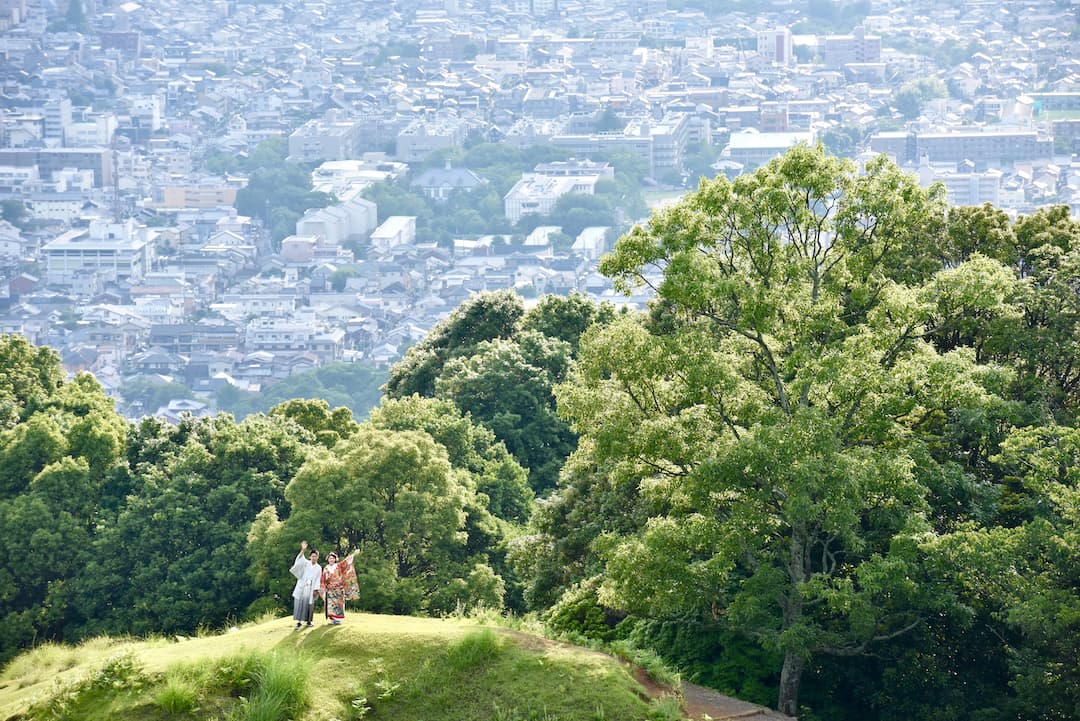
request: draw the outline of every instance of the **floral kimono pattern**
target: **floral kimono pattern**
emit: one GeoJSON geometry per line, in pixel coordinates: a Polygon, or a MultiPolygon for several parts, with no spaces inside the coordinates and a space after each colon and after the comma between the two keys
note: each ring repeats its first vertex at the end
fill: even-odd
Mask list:
{"type": "Polygon", "coordinates": [[[332,622],[339,622],[344,619],[346,599],[354,600],[359,598],[359,589],[352,558],[348,557],[334,564],[329,564],[323,569],[322,578],[322,586],[324,590],[326,615],[332,622]]]}

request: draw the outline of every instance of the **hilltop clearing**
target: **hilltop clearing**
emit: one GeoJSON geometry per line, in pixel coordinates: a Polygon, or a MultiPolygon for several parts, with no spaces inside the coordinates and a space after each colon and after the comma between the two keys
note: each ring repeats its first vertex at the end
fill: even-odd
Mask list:
{"type": "Polygon", "coordinates": [[[289,619],[274,619],[213,635],[140,640],[99,638],[77,647],[46,645],[18,657],[0,674],[0,719],[105,721],[223,718],[232,721],[287,719],[396,719],[513,721],[679,719],[690,713],[695,718],[776,718],[776,714],[691,686],[686,695],[653,681],[642,671],[604,654],[507,629],[480,626],[461,621],[355,614],[341,627],[318,624],[314,629],[294,630],[289,619]]]}

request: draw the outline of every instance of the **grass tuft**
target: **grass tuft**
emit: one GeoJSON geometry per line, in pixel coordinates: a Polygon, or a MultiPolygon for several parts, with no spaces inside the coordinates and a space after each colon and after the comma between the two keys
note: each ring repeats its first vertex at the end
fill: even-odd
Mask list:
{"type": "Polygon", "coordinates": [[[676,696],[672,695],[666,695],[654,701],[648,715],[649,721],[680,721],[685,718],[682,712],[680,699],[676,696]]]}
{"type": "Polygon", "coordinates": [[[170,674],[166,679],[165,684],[154,693],[154,705],[171,714],[179,714],[194,711],[198,706],[200,692],[191,682],[170,674]]]}
{"type": "Polygon", "coordinates": [[[602,648],[619,658],[642,668],[652,680],[669,687],[678,688],[681,684],[681,677],[677,672],[672,670],[657,653],[650,649],[641,649],[627,641],[617,640],[602,648]]]}
{"type": "Polygon", "coordinates": [[[309,681],[312,663],[300,654],[273,652],[268,654],[251,654],[252,663],[242,665],[251,669],[250,679],[253,692],[250,697],[244,697],[229,716],[229,721],[283,721],[299,717],[308,704],[310,698],[309,681]]]}
{"type": "Polygon", "coordinates": [[[46,643],[13,659],[0,674],[0,679],[14,683],[17,688],[22,688],[42,682],[58,673],[75,667],[79,662],[78,650],[52,643],[46,643]]]}
{"type": "Polygon", "coordinates": [[[477,667],[498,657],[501,651],[501,644],[492,629],[483,629],[469,634],[450,646],[447,653],[447,664],[452,670],[461,671],[477,667]]]}

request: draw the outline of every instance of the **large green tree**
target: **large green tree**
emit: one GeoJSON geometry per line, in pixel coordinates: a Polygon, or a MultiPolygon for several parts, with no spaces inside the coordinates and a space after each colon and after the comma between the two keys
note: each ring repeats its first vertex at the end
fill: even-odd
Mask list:
{"type": "Polygon", "coordinates": [[[994,459],[1005,475],[1022,489],[1022,523],[968,527],[932,542],[966,604],[993,633],[992,655],[1006,660],[1010,671],[1008,682],[1012,695],[999,690],[1000,718],[1073,719],[1080,713],[1080,672],[1075,661],[1080,652],[1080,437],[1078,429],[1051,424],[1013,430],[994,459]]]}
{"type": "Polygon", "coordinates": [[[102,519],[101,504],[123,454],[127,423],[116,413],[112,402],[93,378],[84,374],[66,382],[56,353],[46,348],[36,348],[20,337],[2,336],[0,342],[0,559],[0,660],[33,641],[64,638],[73,615],[73,583],[89,559],[91,543],[102,519]]]}
{"type": "Polygon", "coordinates": [[[533,493],[527,482],[527,473],[489,429],[477,423],[449,400],[423,398],[415,395],[404,399],[385,399],[381,405],[372,411],[371,422],[375,427],[390,430],[420,430],[427,433],[446,449],[450,462],[454,467],[468,470],[473,476],[477,491],[487,497],[487,508],[496,517],[515,523],[521,523],[527,520],[531,511],[533,493]]]}
{"type": "Polygon", "coordinates": [[[539,494],[555,487],[560,469],[577,441],[568,424],[556,414],[552,388],[565,377],[571,359],[569,344],[534,331],[525,331],[513,339],[498,339],[478,344],[471,355],[449,359],[435,385],[436,396],[451,399],[460,408],[489,427],[522,465],[528,468],[530,485],[539,494]]]}
{"type": "Polygon", "coordinates": [[[279,570],[295,553],[301,540],[308,540],[316,549],[354,550],[361,592],[360,607],[381,612],[414,613],[442,613],[452,611],[458,604],[500,607],[505,583],[490,567],[488,553],[501,541],[500,529],[478,498],[469,472],[452,466],[445,448],[424,431],[387,431],[363,423],[358,431],[331,451],[317,454],[308,461],[285,490],[291,510],[282,520],[273,506],[264,510],[249,533],[249,553],[256,560],[252,568],[257,586],[266,585],[284,599],[288,594],[287,580],[279,570]]]}
{"type": "Polygon", "coordinates": [[[253,416],[238,424],[225,414],[206,419],[187,418],[176,426],[151,419],[145,419],[129,443],[129,493],[114,522],[98,532],[78,588],[79,634],[115,633],[188,632],[201,626],[218,626],[245,613],[258,596],[248,574],[249,560],[245,554],[247,530],[259,511],[270,504],[285,509],[284,490],[306,458],[313,444],[313,434],[284,416],[253,416]]]}
{"type": "Polygon", "coordinates": [[[384,389],[389,398],[397,398],[412,395],[433,396],[435,389],[435,382],[449,358],[470,354],[478,343],[501,338],[510,338],[516,333],[519,321],[524,313],[524,306],[520,297],[512,289],[482,293],[464,302],[439,324],[420,342],[409,349],[404,358],[392,368],[384,389]]]}
{"type": "Polygon", "coordinates": [[[601,268],[623,287],[651,285],[658,296],[651,318],[627,318],[586,333],[571,381],[558,388],[560,406],[586,441],[579,451],[615,485],[631,484],[650,515],[643,525],[621,533],[617,527],[597,541],[604,562],[601,600],[649,616],[723,619],[782,654],[778,707],[789,715],[798,713],[799,685],[807,662],[823,654],[858,655],[921,625],[924,614],[943,609],[947,600],[932,583],[924,583],[919,539],[933,533],[931,479],[954,473],[956,460],[937,442],[943,429],[932,421],[959,411],[993,406],[1008,374],[978,364],[965,348],[941,354],[923,336],[934,312],[933,261],[943,243],[945,207],[938,192],[927,193],[883,158],[870,164],[865,175],[818,148],[798,147],[749,176],[705,182],[695,194],[623,237],[601,268]]]}
{"type": "Polygon", "coordinates": [[[392,368],[385,389],[390,398],[401,398],[412,394],[445,398],[496,434],[519,463],[529,471],[529,486],[539,494],[555,487],[561,466],[577,440],[565,421],[557,416],[552,388],[564,378],[583,331],[592,324],[606,322],[615,316],[611,305],[597,305],[578,293],[565,297],[544,296],[526,313],[522,299],[512,290],[478,294],[460,306],[392,368]]]}

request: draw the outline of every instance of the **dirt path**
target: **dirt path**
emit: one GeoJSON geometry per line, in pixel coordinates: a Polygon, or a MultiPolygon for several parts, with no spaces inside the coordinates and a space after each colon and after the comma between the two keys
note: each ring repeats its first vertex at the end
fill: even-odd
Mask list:
{"type": "MultiPolygon", "coordinates": [[[[736,699],[707,688],[690,683],[682,682],[683,711],[687,718],[697,721],[732,721],[738,719],[746,719],[750,721],[796,721],[794,719],[769,708],[736,699]]],[[[644,696],[653,699],[657,699],[674,694],[673,688],[656,683],[642,668],[623,661],[634,678],[642,687],[644,696]]],[[[506,632],[515,637],[527,648],[538,649],[554,647],[572,647],[568,644],[513,630],[507,628],[506,632]]],[[[580,652],[589,652],[587,648],[575,647],[580,652]]],[[[598,651],[591,652],[601,655],[608,655],[598,651]]]]}
{"type": "MultiPolygon", "coordinates": [[[[721,721],[739,719],[747,719],[751,721],[794,721],[794,719],[771,709],[727,696],[714,690],[693,684],[682,682],[683,711],[687,718],[697,721],[721,721]]],[[[643,688],[648,697],[656,699],[673,694],[672,688],[655,683],[641,667],[631,667],[633,676],[643,688]]]]}
{"type": "Polygon", "coordinates": [[[747,719],[751,721],[793,721],[790,717],[773,710],[723,695],[716,691],[692,684],[682,683],[682,690],[685,701],[684,710],[688,717],[697,721],[708,719],[715,721],[731,719],[747,719]]]}

